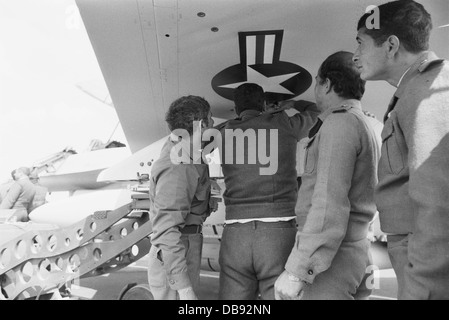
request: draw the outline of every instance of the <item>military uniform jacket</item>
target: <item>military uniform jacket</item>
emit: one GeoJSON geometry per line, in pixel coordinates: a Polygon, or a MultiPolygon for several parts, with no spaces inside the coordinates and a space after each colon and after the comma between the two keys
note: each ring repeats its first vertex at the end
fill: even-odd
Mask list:
{"type": "Polygon", "coordinates": [[[362,111],[359,100],[345,100],[341,106],[327,110],[320,115],[316,125],[310,130],[306,153],[305,166],[296,209],[298,228],[295,244],[286,264],[285,269],[308,283],[313,283],[316,276],[329,268],[343,241],[358,241],[366,239],[369,223],[373,218],[376,212],[374,200],[374,189],[377,182],[377,166],[380,150],[373,128],[369,123],[362,111]]]}
{"type": "Polygon", "coordinates": [[[5,198],[1,203],[0,209],[9,209],[26,210],[28,214],[30,211],[30,206],[35,194],[35,187],[33,183],[27,177],[23,177],[12,184],[5,198]]]}
{"type": "Polygon", "coordinates": [[[408,298],[425,299],[431,297],[449,299],[449,215],[449,63],[437,57],[433,52],[425,52],[421,56],[405,75],[398,88],[388,110],[382,136],[383,142],[381,159],[379,165],[379,184],[376,190],[376,202],[380,215],[381,227],[384,232],[391,234],[409,235],[408,252],[409,264],[405,271],[408,298]],[[423,279],[433,279],[433,292],[429,292],[429,285],[424,285],[423,279]]]}
{"type": "Polygon", "coordinates": [[[168,278],[171,284],[172,289],[176,290],[191,286],[190,280],[187,272],[186,251],[181,239],[181,229],[187,225],[201,225],[210,214],[210,202],[211,186],[207,164],[177,163],[175,158],[171,158],[171,151],[177,144],[169,138],[163,147],[160,158],[154,164],[151,171],[150,190],[150,217],[152,224],[151,242],[160,252],[168,278]]]}
{"type": "Polygon", "coordinates": [[[226,207],[226,219],[255,219],[289,217],[293,217],[297,196],[296,148],[298,141],[306,136],[316,120],[319,111],[314,103],[304,109],[290,117],[287,113],[283,111],[271,114],[263,113],[253,110],[244,110],[238,119],[228,121],[221,129],[224,147],[220,150],[222,161],[222,168],[225,179],[226,190],[223,195],[226,207]],[[254,143],[246,143],[241,146],[235,145],[231,139],[226,139],[228,130],[233,131],[240,130],[244,132],[254,132],[254,143]],[[269,154],[270,158],[268,165],[260,160],[269,154]],[[232,152],[231,164],[226,160],[229,155],[229,148],[232,152]],[[236,155],[240,152],[245,154],[241,162],[236,155]],[[274,168],[270,173],[262,173],[267,167],[274,168]],[[253,154],[254,161],[252,165],[250,159],[253,154]],[[276,132],[275,138],[271,137],[273,132],[276,132]],[[234,145],[233,149],[227,147],[234,145]],[[265,152],[260,152],[262,148],[265,152]]]}

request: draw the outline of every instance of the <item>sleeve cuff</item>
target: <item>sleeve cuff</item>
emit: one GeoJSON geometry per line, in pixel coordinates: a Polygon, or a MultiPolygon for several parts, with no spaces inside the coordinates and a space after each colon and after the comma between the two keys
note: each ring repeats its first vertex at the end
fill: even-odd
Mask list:
{"type": "Polygon", "coordinates": [[[187,272],[181,272],[183,273],[169,275],[167,276],[169,285],[171,289],[176,290],[184,289],[192,286],[190,279],[187,272]]]}
{"type": "Polygon", "coordinates": [[[287,262],[285,266],[285,270],[299,278],[301,280],[309,284],[312,284],[314,280],[317,275],[317,273],[315,269],[312,265],[312,264],[308,262],[305,265],[304,261],[297,257],[290,255],[287,262]]]}

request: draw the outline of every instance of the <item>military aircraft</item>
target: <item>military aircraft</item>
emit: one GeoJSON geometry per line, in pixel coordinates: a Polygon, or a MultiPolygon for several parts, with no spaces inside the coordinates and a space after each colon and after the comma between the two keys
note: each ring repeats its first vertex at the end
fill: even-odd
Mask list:
{"type": "MultiPolygon", "coordinates": [[[[4,278],[2,286],[3,294],[9,298],[26,297],[23,292],[37,286],[41,290],[27,294],[33,296],[55,288],[77,276],[97,275],[121,268],[143,256],[150,246],[147,237],[151,230],[145,210],[145,201],[140,192],[151,174],[151,169],[169,132],[163,117],[170,103],[180,96],[191,94],[202,96],[210,103],[216,123],[235,117],[232,96],[234,88],[245,82],[256,82],[264,88],[270,100],[279,102],[290,99],[313,100],[313,79],[322,61],[331,54],[339,50],[354,51],[356,47],[356,28],[358,19],[364,12],[371,12],[376,19],[375,6],[387,2],[383,0],[213,0],[75,0],[129,145],[129,149],[113,148],[93,151],[90,155],[72,155],[66,159],[66,167],[56,174],[42,175],[41,182],[58,191],[69,190],[72,196],[61,201],[47,204],[33,211],[30,217],[36,224],[57,225],[49,230],[37,230],[28,238],[30,246],[44,246],[45,254],[36,254],[27,272],[25,254],[28,250],[21,247],[16,233],[10,239],[16,248],[16,254],[3,245],[0,273],[4,278]],[[42,288],[44,281],[33,283],[34,276],[40,269],[53,285],[48,288],[42,288]],[[29,279],[28,285],[13,283],[14,271],[29,279]],[[52,272],[59,268],[68,272],[54,276],[52,272]],[[6,267],[12,259],[15,263],[13,270],[6,267]],[[62,244],[51,237],[66,239],[62,244]],[[130,220],[126,227],[118,222],[130,220]],[[87,245],[91,246],[82,251],[78,248],[87,245]]],[[[442,58],[449,58],[448,36],[449,4],[446,0],[420,0],[432,16],[434,24],[430,47],[442,58]]],[[[224,206],[222,202],[218,211],[205,222],[204,236],[203,268],[219,271],[218,254],[224,216],[224,206]]],[[[381,82],[368,82],[363,102],[363,108],[381,118],[394,91],[388,84],[381,82]]],[[[378,265],[386,269],[384,246],[375,247],[379,255],[378,265]]],[[[218,164],[211,167],[212,176],[221,184],[221,172],[218,164]]]]}

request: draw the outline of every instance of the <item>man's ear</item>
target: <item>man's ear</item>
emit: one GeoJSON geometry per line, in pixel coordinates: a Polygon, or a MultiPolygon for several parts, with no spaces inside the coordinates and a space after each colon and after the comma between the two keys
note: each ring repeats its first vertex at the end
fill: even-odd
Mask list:
{"type": "Polygon", "coordinates": [[[386,46],[387,52],[388,57],[392,58],[393,57],[396,55],[400,48],[401,43],[398,37],[394,35],[392,35],[388,37],[384,44],[386,46]]]}
{"type": "Polygon", "coordinates": [[[332,84],[329,78],[326,78],[324,85],[325,90],[326,94],[330,93],[332,89],[332,84]]]}

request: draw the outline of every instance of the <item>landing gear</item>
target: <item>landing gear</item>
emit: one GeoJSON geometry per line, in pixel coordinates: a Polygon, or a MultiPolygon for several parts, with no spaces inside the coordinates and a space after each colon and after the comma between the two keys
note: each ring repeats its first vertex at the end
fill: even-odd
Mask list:
{"type": "Polygon", "coordinates": [[[118,299],[121,300],[154,300],[153,295],[152,295],[148,284],[141,284],[131,283],[133,284],[128,284],[122,291],[118,299]]]}

